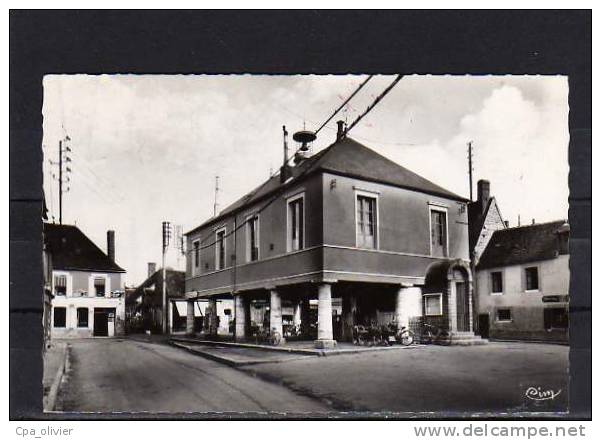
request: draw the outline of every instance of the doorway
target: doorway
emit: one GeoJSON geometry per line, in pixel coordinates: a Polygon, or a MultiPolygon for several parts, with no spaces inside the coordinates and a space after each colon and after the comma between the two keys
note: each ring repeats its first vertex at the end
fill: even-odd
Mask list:
{"type": "Polygon", "coordinates": [[[487,314],[480,314],[478,317],[478,325],[479,335],[483,338],[488,339],[489,337],[489,315],[487,314]]]}
{"type": "Polygon", "coordinates": [[[110,336],[114,336],[114,332],[115,308],[94,308],[94,321],[93,336],[106,337],[110,336]]]}
{"type": "Polygon", "coordinates": [[[468,285],[464,282],[456,282],[456,293],[457,315],[457,331],[464,332],[470,331],[470,327],[469,322],[470,321],[469,304],[468,285]]]}

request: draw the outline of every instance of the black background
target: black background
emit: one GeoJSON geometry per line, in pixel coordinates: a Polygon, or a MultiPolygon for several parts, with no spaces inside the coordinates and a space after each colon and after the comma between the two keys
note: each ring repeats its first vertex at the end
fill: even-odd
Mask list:
{"type": "MultiPolygon", "coordinates": [[[[10,419],[50,418],[42,414],[42,219],[42,77],[49,73],[308,73],[323,74],[327,73],[536,74],[564,74],[569,76],[570,178],[570,310],[570,419],[591,417],[591,171],[591,11],[211,11],[14,11],[10,11],[10,189],[10,419]]],[[[144,418],[173,418],[169,416],[148,416],[144,418]]],[[[76,418],[55,415],[51,418],[76,418]]]]}

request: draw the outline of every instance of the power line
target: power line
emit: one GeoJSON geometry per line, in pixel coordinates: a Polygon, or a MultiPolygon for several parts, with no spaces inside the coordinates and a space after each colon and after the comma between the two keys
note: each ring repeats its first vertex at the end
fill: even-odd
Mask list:
{"type": "Polygon", "coordinates": [[[354,97],[367,83],[373,76],[374,75],[370,75],[369,77],[364,80],[352,94],[342,103],[326,121],[315,131],[315,135],[317,135],[321,130],[339,111],[354,97]]]}
{"type": "Polygon", "coordinates": [[[381,101],[400,80],[404,76],[400,73],[391,84],[373,101],[371,105],[367,107],[363,114],[358,117],[345,129],[344,134],[345,135],[355,126],[381,101]]]}
{"type": "MultiPolygon", "coordinates": [[[[396,79],[382,92],[366,110],[363,114],[358,117],[345,131],[345,135],[366,115],[371,111],[392,88],[399,82],[403,75],[398,75],[396,79]]],[[[369,80],[374,75],[370,75],[366,80],[362,82],[359,86],[350,96],[319,128],[315,133],[323,128],[338,112],[344,105],[346,105],[369,80]]],[[[259,214],[272,204],[279,196],[288,185],[281,185],[278,190],[270,200],[258,210],[254,214],[259,214]]],[[[210,235],[199,241],[199,249],[205,249],[215,245],[219,242],[216,240],[206,245],[202,246],[203,243],[210,239],[213,235],[210,235]]],[[[244,220],[240,225],[234,227],[234,228],[231,232],[224,234],[223,239],[231,235],[245,225],[248,220],[244,220]]],[[[310,168],[308,167],[295,177],[297,180],[306,174],[310,168]]],[[[299,152],[302,147],[301,145],[296,151],[286,162],[284,166],[299,152]]],[[[191,252],[196,249],[191,249],[186,252],[191,252]]]]}

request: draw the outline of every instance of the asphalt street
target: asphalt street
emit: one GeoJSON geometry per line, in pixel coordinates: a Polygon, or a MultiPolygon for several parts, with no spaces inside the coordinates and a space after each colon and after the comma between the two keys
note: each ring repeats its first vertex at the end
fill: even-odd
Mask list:
{"type": "Polygon", "coordinates": [[[233,412],[324,413],[332,410],[322,402],[294,392],[282,386],[265,381],[213,361],[192,355],[180,349],[160,343],[149,343],[124,339],[88,339],[70,341],[70,372],[62,387],[58,410],[70,412],[166,412],[170,413],[191,412],[233,412]]]}

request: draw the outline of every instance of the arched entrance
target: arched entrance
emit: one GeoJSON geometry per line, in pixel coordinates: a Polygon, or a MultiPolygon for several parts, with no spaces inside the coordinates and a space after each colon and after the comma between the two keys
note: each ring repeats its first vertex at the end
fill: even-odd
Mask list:
{"type": "Polygon", "coordinates": [[[449,330],[455,333],[462,333],[473,332],[473,307],[472,274],[468,263],[463,260],[457,259],[437,262],[428,267],[425,279],[424,292],[424,319],[449,330]],[[435,315],[436,295],[440,295],[440,315],[435,315]]]}

